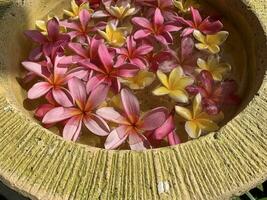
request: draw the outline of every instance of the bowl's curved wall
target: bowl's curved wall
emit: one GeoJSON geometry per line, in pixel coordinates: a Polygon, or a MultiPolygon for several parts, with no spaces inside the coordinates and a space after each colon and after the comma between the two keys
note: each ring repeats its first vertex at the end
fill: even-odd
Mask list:
{"type": "Polygon", "coordinates": [[[52,8],[55,12],[70,2],[63,0],[58,1],[50,0],[13,0],[10,4],[0,1],[0,12],[2,17],[0,21],[0,49],[0,178],[13,188],[34,199],[176,199],[224,199],[249,189],[267,178],[267,155],[266,151],[267,137],[266,133],[267,111],[267,80],[266,76],[267,56],[266,32],[267,12],[266,0],[223,0],[209,1],[224,11],[229,18],[233,20],[239,30],[243,33],[249,58],[249,83],[246,100],[240,113],[217,133],[174,147],[139,152],[127,151],[108,151],[64,141],[60,138],[50,133],[32,120],[22,105],[24,96],[16,78],[20,76],[20,61],[24,59],[30,47],[22,34],[23,30],[33,27],[35,19],[43,18],[52,8]]]}

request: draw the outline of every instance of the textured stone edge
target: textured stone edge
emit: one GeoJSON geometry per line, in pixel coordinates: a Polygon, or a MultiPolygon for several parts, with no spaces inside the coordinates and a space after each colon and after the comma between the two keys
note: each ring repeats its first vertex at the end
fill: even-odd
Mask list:
{"type": "MultiPolygon", "coordinates": [[[[6,184],[32,199],[127,199],[227,199],[234,194],[239,194],[255,186],[265,180],[267,176],[267,153],[266,149],[267,135],[266,121],[267,105],[267,81],[266,74],[261,88],[248,107],[222,129],[219,134],[215,133],[194,141],[172,148],[166,148],[141,152],[119,151],[106,151],[66,142],[51,134],[30,120],[18,111],[4,98],[0,98],[0,177],[6,184]]],[[[264,9],[259,7],[251,1],[245,2],[257,13],[264,13],[264,9]]],[[[266,22],[266,13],[264,17],[262,23],[266,22]]]]}

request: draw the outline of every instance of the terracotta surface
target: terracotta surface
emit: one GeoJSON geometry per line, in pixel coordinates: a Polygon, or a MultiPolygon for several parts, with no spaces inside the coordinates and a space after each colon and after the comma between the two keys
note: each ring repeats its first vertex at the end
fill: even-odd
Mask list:
{"type": "Polygon", "coordinates": [[[246,97],[238,115],[217,132],[201,138],[175,147],[150,150],[142,152],[124,151],[110,151],[64,141],[41,126],[31,118],[31,114],[25,109],[25,94],[18,83],[18,79],[21,75],[20,61],[24,59],[30,47],[22,34],[23,30],[34,27],[34,20],[42,18],[51,11],[60,12],[62,7],[67,7],[69,0],[14,0],[10,2],[0,0],[0,108],[0,179],[10,187],[33,199],[55,200],[60,199],[102,199],[143,199],[148,200],[156,199],[209,200],[228,199],[232,196],[240,194],[262,182],[267,179],[267,78],[266,74],[267,58],[267,45],[266,41],[267,23],[267,0],[210,0],[211,3],[222,9],[240,32],[247,50],[249,85],[247,89],[246,97]]]}

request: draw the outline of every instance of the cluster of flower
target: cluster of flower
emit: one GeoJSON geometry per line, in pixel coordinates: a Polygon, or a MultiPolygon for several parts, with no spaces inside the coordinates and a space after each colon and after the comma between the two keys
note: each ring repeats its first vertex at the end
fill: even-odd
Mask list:
{"type": "Polygon", "coordinates": [[[34,83],[28,92],[28,99],[37,99],[41,98],[47,102],[36,109],[35,115],[47,128],[57,125],[63,126],[63,138],[74,141],[78,140],[83,125],[92,133],[102,137],[106,136],[105,149],[118,149],[127,139],[130,149],[139,150],[155,147],[162,141],[168,141],[170,145],[175,145],[181,142],[175,122],[174,116],[183,118],[185,130],[191,138],[197,138],[203,133],[207,133],[218,129],[217,121],[221,119],[223,106],[229,104],[236,104],[240,101],[236,94],[237,86],[234,80],[225,80],[225,75],[231,71],[231,66],[220,61],[220,47],[226,40],[229,34],[223,30],[223,25],[220,20],[209,16],[203,19],[196,4],[192,1],[170,0],[72,0],[71,5],[72,11],[64,10],[65,17],[61,20],[57,17],[48,17],[48,21],[37,21],[36,25],[38,29],[25,31],[25,35],[35,43],[35,47],[31,52],[27,60],[21,63],[27,71],[24,81],[34,83]],[[141,90],[149,86],[156,81],[160,82],[159,86],[151,90],[151,95],[165,96],[175,104],[171,110],[164,107],[158,107],[143,113],[140,109],[139,101],[134,94],[134,90],[141,90]]]}

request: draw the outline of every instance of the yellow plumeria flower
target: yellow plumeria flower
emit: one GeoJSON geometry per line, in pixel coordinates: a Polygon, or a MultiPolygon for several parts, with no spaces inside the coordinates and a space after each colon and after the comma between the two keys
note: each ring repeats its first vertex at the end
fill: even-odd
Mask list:
{"type": "Polygon", "coordinates": [[[63,12],[64,10],[64,14],[73,19],[78,19],[80,11],[84,9],[88,10],[91,13],[95,12],[93,11],[94,10],[90,8],[89,2],[81,4],[80,6],[76,4],[75,0],[72,0],[71,3],[71,11],[65,10],[64,8],[63,12]]]}
{"type": "Polygon", "coordinates": [[[227,63],[220,63],[220,59],[219,56],[212,55],[210,56],[209,57],[207,61],[206,61],[200,58],[197,60],[197,64],[199,68],[195,70],[200,73],[201,71],[205,70],[209,71],[212,75],[214,80],[219,81],[221,81],[222,80],[224,75],[228,72],[231,71],[231,65],[227,63]]]}
{"type": "Polygon", "coordinates": [[[155,79],[155,74],[151,72],[149,72],[145,70],[140,70],[136,76],[129,78],[125,79],[121,79],[121,82],[128,86],[130,89],[137,90],[143,89],[148,86],[152,84],[155,79]]]}
{"type": "Polygon", "coordinates": [[[190,11],[190,7],[193,6],[194,6],[194,8],[198,7],[198,4],[194,1],[196,0],[173,0],[173,3],[176,8],[178,8],[179,11],[183,13],[186,13],[190,11]]]}
{"type": "Polygon", "coordinates": [[[193,34],[196,40],[197,40],[201,43],[198,43],[195,45],[197,49],[202,50],[208,50],[210,53],[215,54],[219,53],[220,51],[220,45],[224,43],[228,37],[229,35],[230,34],[226,31],[221,31],[216,34],[212,35],[203,35],[200,31],[196,30],[195,30],[193,34]]]}
{"type": "Polygon", "coordinates": [[[189,137],[193,138],[197,138],[200,137],[203,132],[210,132],[215,131],[219,129],[219,126],[213,121],[224,118],[222,113],[221,113],[216,116],[212,116],[202,111],[201,100],[201,95],[197,94],[194,100],[193,105],[193,112],[186,108],[181,106],[175,106],[176,113],[182,117],[186,120],[185,127],[186,132],[188,133],[189,137]]]}
{"type": "Polygon", "coordinates": [[[114,24],[110,23],[108,23],[106,27],[105,33],[104,31],[102,31],[98,30],[98,32],[107,42],[109,44],[112,46],[119,47],[123,46],[125,43],[126,39],[122,30],[118,29],[114,24]]]}
{"type": "Polygon", "coordinates": [[[174,69],[170,72],[169,79],[166,74],[159,70],[157,71],[157,75],[159,79],[163,85],[159,87],[153,91],[153,94],[159,96],[165,95],[169,95],[171,98],[177,102],[186,103],[188,103],[189,97],[188,99],[188,94],[186,91],[186,87],[193,84],[195,82],[194,81],[191,77],[185,76],[181,67],[178,67],[174,69]]]}
{"type": "Polygon", "coordinates": [[[127,4],[119,6],[111,6],[106,8],[109,13],[118,19],[123,19],[129,16],[136,14],[137,11],[136,8],[132,7],[131,6],[128,2],[127,4]]]}

